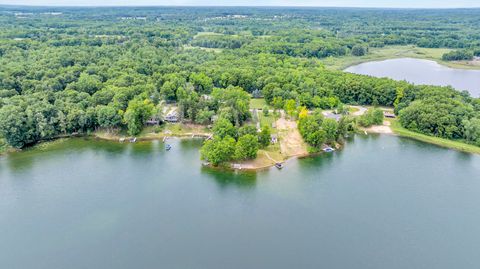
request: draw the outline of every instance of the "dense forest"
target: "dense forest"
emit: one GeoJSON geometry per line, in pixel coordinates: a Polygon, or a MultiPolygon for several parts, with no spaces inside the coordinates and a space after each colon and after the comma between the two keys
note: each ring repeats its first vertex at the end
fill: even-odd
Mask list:
{"type": "MultiPolygon", "coordinates": [[[[215,137],[201,154],[214,158],[216,148],[229,148],[223,159],[246,159],[254,157],[257,148],[265,146],[267,133],[257,134],[243,125],[251,116],[248,105],[251,95],[264,97],[267,103],[278,110],[290,107],[296,111],[339,108],[344,104],[378,105],[394,107],[404,127],[424,134],[458,140],[480,145],[480,100],[448,87],[416,86],[407,83],[328,70],[319,59],[326,57],[361,56],[369,53],[369,48],[397,45],[413,45],[430,48],[442,47],[456,49],[444,59],[461,59],[480,54],[480,10],[414,10],[278,8],[36,8],[4,6],[0,8],[0,134],[12,146],[20,148],[42,140],[73,133],[88,133],[100,128],[126,130],[132,136],[138,134],[150,118],[161,118],[163,104],[177,103],[182,121],[207,125],[215,122],[215,137]]],[[[315,115],[300,118],[299,127],[306,134],[318,127],[325,126],[320,142],[337,139],[341,129],[348,128],[348,122],[335,127],[335,134],[327,134],[334,124],[315,115]]],[[[315,145],[320,141],[313,138],[310,144],[315,145]]]]}

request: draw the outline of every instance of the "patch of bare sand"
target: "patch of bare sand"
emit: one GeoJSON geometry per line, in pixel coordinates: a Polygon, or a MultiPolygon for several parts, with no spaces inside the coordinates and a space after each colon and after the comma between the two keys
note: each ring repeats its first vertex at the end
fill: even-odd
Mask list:
{"type": "Polygon", "coordinates": [[[371,133],[386,134],[393,134],[393,130],[390,128],[390,124],[392,124],[388,121],[384,121],[383,124],[384,125],[375,125],[364,129],[367,133],[371,133]]]}
{"type": "Polygon", "coordinates": [[[307,147],[297,128],[297,123],[292,120],[288,120],[282,117],[276,121],[276,127],[278,131],[279,135],[279,139],[281,154],[287,157],[300,156],[307,155],[308,153],[307,147]]]}

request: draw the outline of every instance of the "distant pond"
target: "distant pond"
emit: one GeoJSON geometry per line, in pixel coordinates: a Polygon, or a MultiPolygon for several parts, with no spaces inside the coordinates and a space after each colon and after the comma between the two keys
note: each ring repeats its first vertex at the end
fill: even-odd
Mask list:
{"type": "Polygon", "coordinates": [[[349,67],[344,71],[359,74],[368,75],[376,77],[387,77],[396,80],[404,80],[416,84],[420,84],[444,86],[451,86],[460,91],[465,90],[469,92],[474,97],[480,97],[480,70],[473,70],[457,69],[451,68],[441,65],[434,61],[420,59],[406,58],[392,59],[381,61],[369,62],[349,67]]]}

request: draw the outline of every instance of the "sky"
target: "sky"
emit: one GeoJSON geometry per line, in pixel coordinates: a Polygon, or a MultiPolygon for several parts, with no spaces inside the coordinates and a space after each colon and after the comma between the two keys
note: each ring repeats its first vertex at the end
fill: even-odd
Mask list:
{"type": "Polygon", "coordinates": [[[42,6],[46,5],[51,6],[157,6],[245,6],[308,6],[331,7],[377,7],[400,8],[455,8],[480,7],[480,0],[228,0],[224,1],[214,0],[0,0],[0,4],[7,5],[36,5],[42,6]]]}

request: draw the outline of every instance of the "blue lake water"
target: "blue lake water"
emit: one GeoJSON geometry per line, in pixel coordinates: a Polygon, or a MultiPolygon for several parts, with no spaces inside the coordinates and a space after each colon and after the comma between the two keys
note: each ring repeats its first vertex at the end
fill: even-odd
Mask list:
{"type": "Polygon", "coordinates": [[[289,161],[283,170],[270,169],[256,173],[236,173],[202,168],[198,151],[201,141],[191,140],[172,140],[173,150],[166,152],[161,142],[122,144],[80,139],[73,139],[2,157],[0,163],[0,268],[70,268],[292,268],[421,269],[480,268],[480,156],[463,153],[392,136],[357,136],[341,151],[316,157],[289,161]]]}
{"type": "Polygon", "coordinates": [[[349,67],[345,71],[358,74],[368,75],[376,77],[386,77],[397,80],[404,80],[416,84],[421,84],[443,86],[451,86],[460,91],[464,90],[469,91],[473,97],[480,97],[480,70],[473,70],[457,69],[451,68],[441,65],[434,61],[420,59],[406,58],[400,58],[398,59],[393,59],[363,63],[358,65],[349,67]]]}

